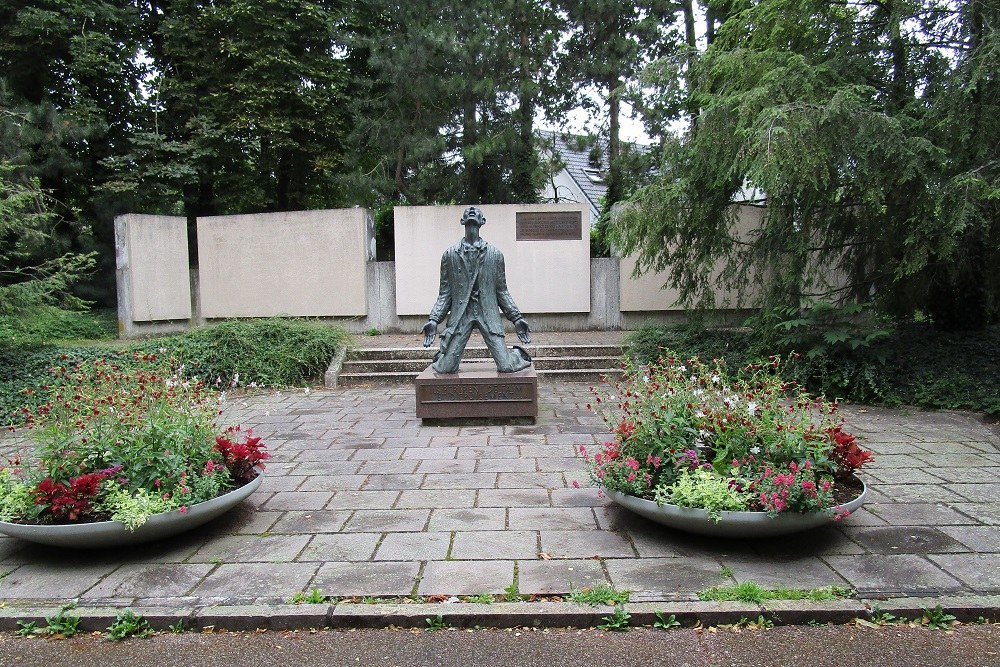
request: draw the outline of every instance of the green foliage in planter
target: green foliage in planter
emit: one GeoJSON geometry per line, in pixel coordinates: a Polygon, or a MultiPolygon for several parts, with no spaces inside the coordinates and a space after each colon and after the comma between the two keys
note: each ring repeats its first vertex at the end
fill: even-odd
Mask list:
{"type": "Polygon", "coordinates": [[[682,470],[673,484],[656,487],[654,498],[658,505],[671,504],[687,508],[698,508],[706,510],[710,520],[717,523],[721,521],[721,511],[740,511],[747,507],[749,494],[729,484],[727,479],[713,474],[704,469],[697,469],[693,471],[682,470]]]}
{"type": "MultiPolygon", "coordinates": [[[[126,489],[116,489],[108,492],[99,504],[98,509],[109,514],[109,519],[113,521],[121,521],[131,531],[144,524],[150,516],[175,509],[174,505],[163,499],[161,494],[148,491],[144,489],[138,489],[131,493],[126,489]]],[[[202,496],[210,498],[214,496],[202,496]]]]}

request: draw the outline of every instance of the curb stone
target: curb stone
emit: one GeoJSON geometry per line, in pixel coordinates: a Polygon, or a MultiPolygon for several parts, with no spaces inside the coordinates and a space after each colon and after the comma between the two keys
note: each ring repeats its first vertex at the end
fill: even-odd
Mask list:
{"type": "MultiPolygon", "coordinates": [[[[186,629],[228,631],[387,628],[427,629],[427,621],[440,615],[447,626],[453,628],[596,628],[615,608],[607,605],[594,607],[568,602],[497,602],[490,604],[464,603],[249,605],[215,605],[207,607],[74,607],[70,613],[81,617],[80,630],[86,632],[105,631],[125,608],[147,620],[154,629],[163,631],[183,620],[186,629]]],[[[645,602],[625,603],[624,608],[630,615],[630,626],[652,626],[662,616],[673,616],[683,627],[727,625],[763,617],[779,625],[804,625],[811,622],[845,624],[856,618],[870,619],[872,606],[876,604],[882,612],[911,619],[919,617],[924,609],[933,609],[939,606],[962,622],[974,622],[980,618],[995,621],[1000,618],[1000,596],[971,596],[967,597],[910,597],[871,601],[852,599],[821,601],[770,601],[764,606],[738,602],[645,602]]],[[[60,609],[62,605],[0,608],[0,631],[17,631],[19,621],[42,623],[60,609]]]]}
{"type": "Polygon", "coordinates": [[[1000,620],[1000,595],[988,595],[986,596],[948,596],[891,598],[884,600],[867,600],[866,607],[873,608],[877,605],[881,612],[892,614],[898,618],[903,617],[913,620],[920,617],[925,609],[933,611],[939,604],[944,612],[955,616],[959,622],[973,622],[981,617],[994,621],[1000,620]]]}

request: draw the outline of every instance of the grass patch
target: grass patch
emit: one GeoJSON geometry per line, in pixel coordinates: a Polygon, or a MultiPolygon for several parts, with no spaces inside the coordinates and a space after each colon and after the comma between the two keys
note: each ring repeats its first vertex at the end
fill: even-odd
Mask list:
{"type": "Polygon", "coordinates": [[[630,594],[630,590],[617,591],[611,586],[603,583],[591,588],[572,589],[568,599],[572,602],[591,606],[606,605],[620,605],[628,602],[630,594]]]}
{"type": "Polygon", "coordinates": [[[807,590],[782,587],[775,589],[767,589],[752,581],[748,581],[732,585],[711,587],[698,593],[699,599],[705,601],[739,601],[758,605],[770,600],[800,600],[823,601],[847,598],[853,595],[853,591],[847,588],[839,586],[832,586],[816,588],[807,590]]]}

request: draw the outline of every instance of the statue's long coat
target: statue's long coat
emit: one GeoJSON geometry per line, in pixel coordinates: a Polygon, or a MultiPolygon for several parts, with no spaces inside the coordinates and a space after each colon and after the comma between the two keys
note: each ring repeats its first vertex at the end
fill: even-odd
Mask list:
{"type": "Polygon", "coordinates": [[[430,319],[440,323],[448,315],[448,325],[442,337],[445,341],[454,329],[466,316],[473,289],[478,278],[481,323],[493,334],[504,335],[504,329],[500,311],[512,322],[522,317],[507,288],[503,255],[500,250],[479,238],[472,251],[463,252],[463,240],[445,250],[441,259],[439,296],[430,313],[430,319]]]}

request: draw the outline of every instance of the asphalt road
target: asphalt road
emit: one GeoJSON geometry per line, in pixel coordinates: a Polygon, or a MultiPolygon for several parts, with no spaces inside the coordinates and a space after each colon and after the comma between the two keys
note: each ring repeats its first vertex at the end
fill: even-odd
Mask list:
{"type": "Polygon", "coordinates": [[[625,633],[568,629],[540,630],[365,630],[194,634],[163,634],[149,638],[112,642],[98,635],[70,639],[24,639],[8,633],[0,635],[0,665],[102,667],[145,665],[172,667],[209,665],[231,667],[307,667],[333,665],[360,667],[490,666],[523,667],[589,666],[616,667],[667,665],[674,667],[885,667],[1000,667],[1000,625],[963,625],[949,631],[894,626],[877,629],[857,626],[785,626],[765,630],[699,629],[654,630],[640,629],[625,633]]]}

